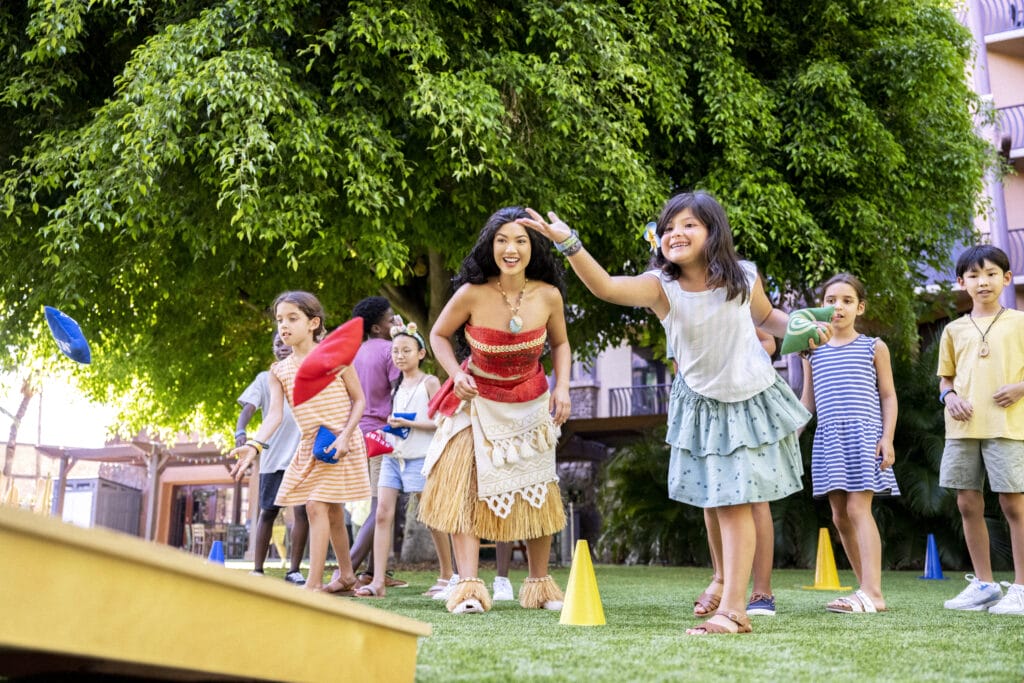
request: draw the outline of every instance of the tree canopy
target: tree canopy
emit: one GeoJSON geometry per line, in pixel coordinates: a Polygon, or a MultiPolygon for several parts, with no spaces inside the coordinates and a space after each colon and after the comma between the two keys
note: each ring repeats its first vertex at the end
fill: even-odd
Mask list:
{"type": "MultiPolygon", "coordinates": [[[[341,323],[361,297],[384,292],[404,315],[428,325],[448,297],[448,279],[490,213],[510,203],[558,210],[611,272],[640,272],[648,256],[639,232],[673,190],[699,187],[713,192],[726,205],[741,254],[757,263],[773,290],[804,292],[837,269],[855,271],[868,284],[876,317],[889,323],[896,348],[909,348],[914,338],[914,289],[921,260],[945,257],[954,241],[969,233],[990,151],[973,131],[978,101],[965,82],[971,38],[942,0],[672,1],[549,0],[503,1],[430,0],[311,3],[288,0],[67,0],[0,6],[0,186],[0,245],[6,266],[0,278],[0,326],[7,348],[3,366],[17,365],[41,327],[41,304],[54,305],[76,318],[91,337],[95,361],[81,375],[95,398],[124,401],[126,426],[221,426],[234,418],[236,394],[270,358],[269,303],[283,289],[306,289],[321,296],[331,325],[341,323]]],[[[646,313],[598,303],[570,274],[571,340],[578,349],[657,332],[646,313]]]]}

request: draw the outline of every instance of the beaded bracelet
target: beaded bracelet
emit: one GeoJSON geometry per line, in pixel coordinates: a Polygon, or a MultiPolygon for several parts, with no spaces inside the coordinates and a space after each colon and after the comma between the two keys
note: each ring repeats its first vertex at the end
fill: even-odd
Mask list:
{"type": "Polygon", "coordinates": [[[569,247],[562,251],[563,256],[568,257],[574,255],[583,249],[583,242],[577,239],[577,241],[569,247]]]}
{"type": "MultiPolygon", "coordinates": [[[[579,239],[578,233],[576,230],[572,230],[569,237],[558,243],[554,243],[555,248],[562,254],[566,254],[577,245],[581,243],[579,239]]],[[[570,252],[575,254],[575,251],[570,252]]]]}

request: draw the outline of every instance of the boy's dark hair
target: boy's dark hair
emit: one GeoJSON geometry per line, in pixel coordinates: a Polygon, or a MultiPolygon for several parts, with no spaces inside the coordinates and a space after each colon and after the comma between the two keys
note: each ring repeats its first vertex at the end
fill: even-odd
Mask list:
{"type": "Polygon", "coordinates": [[[956,263],[956,276],[961,279],[964,273],[971,268],[982,268],[985,261],[989,261],[1004,273],[1010,270],[1009,258],[1002,249],[988,244],[983,244],[970,247],[959,256],[956,263]]]}
{"type": "Polygon", "coordinates": [[[354,307],[352,313],[352,318],[358,317],[363,318],[364,340],[369,338],[371,327],[379,322],[381,318],[391,305],[387,298],[380,296],[373,296],[362,299],[354,307]]]}

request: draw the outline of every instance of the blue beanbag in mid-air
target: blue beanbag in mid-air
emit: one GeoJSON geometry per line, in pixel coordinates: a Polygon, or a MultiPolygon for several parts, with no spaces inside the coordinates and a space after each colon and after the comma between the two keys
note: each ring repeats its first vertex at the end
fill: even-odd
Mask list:
{"type": "Polygon", "coordinates": [[[91,352],[87,341],[84,336],[80,327],[76,321],[57,309],[49,306],[44,306],[44,313],[53,337],[62,353],[77,362],[87,364],[91,363],[91,352]]]}

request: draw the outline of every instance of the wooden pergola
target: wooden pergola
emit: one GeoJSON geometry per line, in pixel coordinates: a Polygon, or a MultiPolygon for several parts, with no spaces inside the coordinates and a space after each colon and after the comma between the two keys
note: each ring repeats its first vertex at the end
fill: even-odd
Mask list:
{"type": "MultiPolygon", "coordinates": [[[[146,468],[149,495],[147,499],[144,538],[151,541],[154,537],[159,495],[159,478],[167,467],[223,464],[228,469],[233,461],[226,456],[217,445],[209,442],[191,441],[177,442],[172,446],[142,435],[128,442],[115,441],[99,448],[84,448],[40,445],[36,447],[42,453],[60,460],[58,480],[55,485],[53,513],[58,517],[63,514],[64,497],[68,475],[77,463],[87,461],[138,466],[146,468]]],[[[240,497],[235,495],[236,506],[240,505],[240,497]]],[[[235,489],[242,485],[238,482],[235,489]]]]}

